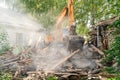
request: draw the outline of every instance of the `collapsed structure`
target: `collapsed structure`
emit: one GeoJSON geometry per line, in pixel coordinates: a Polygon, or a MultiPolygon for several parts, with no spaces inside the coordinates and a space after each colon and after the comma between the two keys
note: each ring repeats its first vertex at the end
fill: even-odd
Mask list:
{"type": "Polygon", "coordinates": [[[108,32],[107,27],[113,24],[114,21],[118,20],[118,17],[113,17],[113,18],[106,20],[101,21],[95,24],[91,31],[88,33],[91,37],[90,43],[99,48],[102,50],[107,50],[109,46],[108,43],[108,37],[110,32],[108,32]]]}
{"type": "Polygon", "coordinates": [[[39,48],[29,47],[24,50],[18,55],[11,55],[12,51],[12,49],[9,51],[7,52],[10,54],[5,54],[1,57],[0,58],[1,69],[5,70],[7,71],[8,69],[12,71],[13,71],[14,78],[20,75],[28,76],[23,80],[45,80],[46,76],[46,75],[53,74],[58,76],[59,78],[60,76],[60,80],[67,80],[66,78],[73,76],[75,76],[75,78],[74,79],[72,78],[71,80],[78,80],[82,79],[79,77],[83,76],[87,76],[91,78],[91,80],[94,80],[90,77],[93,77],[89,74],[95,74],[99,73],[101,65],[99,59],[105,54],[96,47],[102,47],[103,49],[107,49],[108,47],[106,32],[106,28],[108,25],[113,23],[117,18],[113,18],[109,20],[105,21],[102,21],[95,25],[95,26],[91,32],[89,32],[92,38],[90,42],[90,46],[88,45],[84,45],[84,38],[81,37],[76,34],[75,30],[76,26],[74,25],[73,6],[73,0],[68,0],[68,5],[62,11],[55,25],[56,30],[55,33],[56,35],[53,37],[56,39],[52,39],[50,36],[47,38],[51,38],[47,41],[51,43],[48,45],[43,46],[45,47],[39,48]],[[69,34],[67,38],[62,40],[62,42],[60,42],[61,40],[60,35],[61,37],[60,29],[60,25],[63,20],[63,18],[66,16],[70,17],[69,18],[69,34]],[[7,55],[7,59],[6,57],[7,55]]]}

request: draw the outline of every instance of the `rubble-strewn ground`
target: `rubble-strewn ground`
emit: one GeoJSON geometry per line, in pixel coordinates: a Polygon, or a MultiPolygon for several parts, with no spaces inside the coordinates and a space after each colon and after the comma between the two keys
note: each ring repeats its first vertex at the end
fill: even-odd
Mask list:
{"type": "MultiPolygon", "coordinates": [[[[13,77],[23,78],[23,80],[47,80],[48,76],[55,76],[61,80],[87,80],[88,78],[92,80],[103,80],[99,73],[101,72],[101,68],[102,66],[99,60],[99,58],[100,60],[102,55],[98,53],[95,49],[87,45],[84,46],[82,50],[80,49],[79,51],[77,50],[73,52],[70,53],[64,46],[64,44],[60,43],[53,43],[46,46],[44,48],[40,48],[30,47],[24,49],[18,54],[14,54],[13,51],[15,49],[12,49],[8,51],[0,56],[0,67],[3,72],[11,72],[13,77]],[[96,79],[93,79],[94,78],[96,79]]],[[[53,80],[55,80],[54,78],[53,80]]]]}

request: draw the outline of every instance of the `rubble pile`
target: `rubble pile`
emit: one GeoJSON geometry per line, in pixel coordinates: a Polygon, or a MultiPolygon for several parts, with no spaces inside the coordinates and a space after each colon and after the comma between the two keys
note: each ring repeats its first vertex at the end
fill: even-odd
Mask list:
{"type": "MultiPolygon", "coordinates": [[[[48,75],[54,75],[59,76],[59,78],[67,78],[71,76],[79,76],[77,75],[87,76],[91,74],[99,73],[100,69],[99,68],[103,65],[101,65],[99,60],[103,55],[101,51],[94,46],[93,45],[89,46],[87,45],[83,45],[84,43],[84,39],[82,38],[75,39],[74,37],[70,38],[70,39],[67,44],[56,42],[55,42],[41,48],[30,47],[26,48],[23,50],[18,54],[17,55],[12,53],[13,51],[11,50],[7,52],[0,56],[0,66],[1,70],[5,71],[9,71],[12,72],[14,77],[19,77],[21,76],[26,78],[23,80],[43,80],[38,78],[44,78],[48,75]],[[74,46],[77,45],[77,47],[71,47],[74,46]],[[76,44],[79,43],[78,45],[76,44]],[[72,40],[73,39],[75,40],[72,40]],[[65,46],[66,45],[68,46],[65,46]]],[[[91,76],[90,76],[91,78],[93,77],[91,76]]],[[[62,80],[64,79],[60,79],[62,80]]]]}

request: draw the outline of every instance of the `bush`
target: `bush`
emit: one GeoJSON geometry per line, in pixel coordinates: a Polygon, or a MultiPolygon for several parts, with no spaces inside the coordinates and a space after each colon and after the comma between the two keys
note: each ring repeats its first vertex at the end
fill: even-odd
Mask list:
{"type": "Polygon", "coordinates": [[[58,80],[57,77],[53,76],[49,76],[48,75],[47,80],[58,80]]]}
{"type": "Polygon", "coordinates": [[[6,73],[0,72],[0,80],[11,80],[12,79],[12,75],[8,73],[6,73]]]}
{"type": "Polygon", "coordinates": [[[2,54],[4,52],[9,50],[9,46],[7,32],[6,34],[5,30],[0,27],[0,54],[2,54]]]}
{"type": "Polygon", "coordinates": [[[109,78],[106,80],[120,80],[120,76],[118,76],[114,78],[109,78]]]}
{"type": "MultiPolygon", "coordinates": [[[[113,43],[110,49],[105,51],[106,55],[106,57],[104,61],[104,65],[105,64],[110,67],[111,66],[115,63],[117,63],[117,66],[120,66],[120,19],[118,20],[117,20],[112,24],[113,25],[111,26],[116,28],[116,30],[117,31],[113,32],[113,36],[115,36],[114,42],[113,43]]],[[[113,71],[113,70],[112,69],[112,71],[113,71]]],[[[109,72],[109,71],[108,70],[108,72],[109,72]]]]}

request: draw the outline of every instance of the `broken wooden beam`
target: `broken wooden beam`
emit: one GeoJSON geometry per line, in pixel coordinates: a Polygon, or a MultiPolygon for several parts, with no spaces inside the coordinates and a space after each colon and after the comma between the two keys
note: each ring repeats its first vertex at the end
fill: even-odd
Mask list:
{"type": "Polygon", "coordinates": [[[68,56],[64,58],[64,59],[60,61],[51,68],[51,70],[53,70],[58,66],[59,66],[70,58],[80,51],[80,49],[76,50],[68,56]]]}
{"type": "Polygon", "coordinates": [[[99,53],[99,54],[104,56],[104,53],[99,49],[93,45],[90,46],[99,53]]]}
{"type": "Polygon", "coordinates": [[[76,73],[71,73],[63,72],[65,73],[58,72],[57,73],[53,73],[53,74],[58,75],[79,75],[76,73]]]}
{"type": "Polygon", "coordinates": [[[26,73],[29,74],[41,74],[50,73],[54,73],[54,71],[30,71],[26,73]]]}
{"type": "Polygon", "coordinates": [[[71,73],[76,72],[81,72],[83,70],[81,69],[69,69],[71,70],[66,70],[63,72],[73,72],[71,73]]]}
{"type": "Polygon", "coordinates": [[[18,62],[16,61],[12,62],[11,62],[4,64],[3,63],[0,67],[4,67],[15,64],[18,62]]]}
{"type": "Polygon", "coordinates": [[[101,26],[106,25],[110,25],[115,21],[119,19],[120,18],[116,16],[112,18],[107,20],[103,20],[95,24],[95,26],[101,26]]]}
{"type": "Polygon", "coordinates": [[[10,59],[4,61],[3,64],[8,64],[6,63],[14,62],[20,60],[20,58],[18,57],[10,59]]]}

